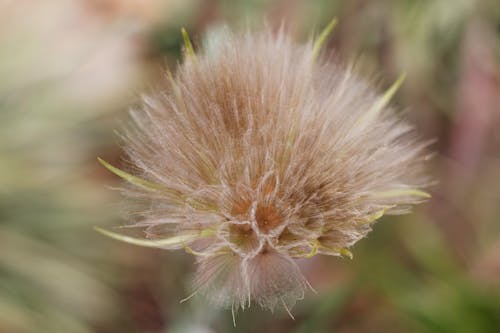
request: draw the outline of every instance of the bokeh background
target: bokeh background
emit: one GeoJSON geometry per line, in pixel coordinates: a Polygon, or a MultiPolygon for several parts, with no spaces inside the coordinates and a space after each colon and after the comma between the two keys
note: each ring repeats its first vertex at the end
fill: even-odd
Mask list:
{"type": "Polygon", "coordinates": [[[0,333],[257,332],[488,332],[500,332],[500,2],[496,0],[350,0],[275,0],[0,0],[0,333]],[[338,61],[355,61],[368,73],[375,73],[381,88],[387,87],[404,71],[408,77],[393,101],[426,138],[437,138],[432,148],[437,152],[431,170],[438,182],[431,190],[434,198],[407,216],[382,218],[368,238],[353,247],[354,260],[318,256],[299,264],[318,294],[310,293],[293,308],[294,322],[281,309],[272,314],[255,307],[237,315],[237,327],[233,329],[230,311],[213,309],[200,296],[180,305],[178,301],[189,294],[189,283],[194,267],[191,255],[140,248],[108,239],[92,230],[93,226],[112,228],[123,223],[120,194],[109,189],[120,181],[97,163],[97,155],[119,166],[121,154],[115,132],[127,118],[127,109],[138,102],[141,93],[149,91],[164,78],[164,67],[174,68],[180,60],[181,40],[180,27],[187,27],[196,47],[201,44],[204,32],[226,24],[237,29],[247,25],[261,27],[266,20],[273,29],[285,23],[297,40],[303,41],[326,25],[335,15],[340,21],[325,48],[327,56],[338,61]]]}

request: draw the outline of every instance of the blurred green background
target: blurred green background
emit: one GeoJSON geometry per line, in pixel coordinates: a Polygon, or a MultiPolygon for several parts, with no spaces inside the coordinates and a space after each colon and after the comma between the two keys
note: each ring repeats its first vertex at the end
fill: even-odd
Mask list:
{"type": "Polygon", "coordinates": [[[500,2],[496,0],[382,0],[378,1],[218,0],[0,0],[0,333],[223,332],[500,332],[500,2]],[[353,247],[354,260],[316,256],[299,264],[318,294],[310,293],[293,310],[295,322],[280,310],[272,314],[255,307],[237,315],[237,327],[233,329],[230,311],[208,307],[200,296],[180,305],[179,300],[188,295],[194,260],[190,255],[135,247],[103,237],[92,230],[95,225],[111,228],[123,223],[120,194],[109,189],[120,181],[97,163],[97,155],[119,166],[121,154],[115,132],[127,118],[126,110],[163,78],[165,65],[173,69],[180,60],[181,26],[187,27],[196,47],[202,43],[203,32],[226,23],[231,27],[262,26],[266,20],[275,29],[284,21],[297,40],[305,40],[336,16],[340,22],[326,46],[326,55],[340,62],[356,61],[368,73],[375,73],[382,87],[388,87],[402,71],[408,77],[394,100],[425,138],[437,138],[432,171],[439,184],[432,188],[433,200],[416,208],[412,215],[382,218],[368,238],[353,247]]]}

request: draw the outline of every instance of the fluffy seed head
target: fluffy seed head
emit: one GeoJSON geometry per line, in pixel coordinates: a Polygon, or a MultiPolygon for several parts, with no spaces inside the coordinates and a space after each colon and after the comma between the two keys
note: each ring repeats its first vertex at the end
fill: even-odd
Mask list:
{"type": "Polygon", "coordinates": [[[297,299],[301,299],[308,284],[294,260],[319,255],[351,256],[348,248],[368,234],[374,221],[385,214],[405,213],[410,206],[423,200],[427,195],[419,189],[428,183],[422,172],[425,145],[415,139],[411,126],[399,119],[387,103],[397,84],[380,96],[367,81],[357,76],[350,67],[343,67],[316,59],[316,47],[311,43],[298,45],[283,33],[252,33],[236,34],[225,32],[224,38],[212,39],[200,53],[195,55],[187,42],[187,56],[173,77],[169,74],[165,89],[145,99],[141,108],[132,112],[134,125],[125,133],[125,150],[134,176],[106,165],[133,185],[126,189],[126,195],[148,202],[147,208],[134,213],[134,225],[144,227],[151,241],[143,240],[135,243],[173,249],[182,248],[197,256],[198,268],[194,281],[195,291],[203,293],[214,303],[237,310],[255,302],[272,310],[277,304],[289,309],[297,299]]]}

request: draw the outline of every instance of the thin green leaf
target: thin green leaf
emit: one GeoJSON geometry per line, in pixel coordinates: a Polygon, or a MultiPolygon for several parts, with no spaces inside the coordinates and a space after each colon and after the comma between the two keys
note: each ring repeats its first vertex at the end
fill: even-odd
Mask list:
{"type": "Polygon", "coordinates": [[[186,54],[192,59],[196,58],[195,57],[195,53],[191,42],[188,34],[185,28],[183,28],[182,27],[181,32],[183,38],[186,54]]]}
{"type": "Polygon", "coordinates": [[[393,207],[395,206],[388,206],[383,209],[368,216],[365,221],[362,221],[362,224],[369,224],[374,222],[380,218],[385,214],[388,209],[393,207]]]}
{"type": "Polygon", "coordinates": [[[318,248],[320,248],[327,251],[329,251],[332,253],[326,253],[330,255],[335,254],[335,255],[339,254],[350,259],[353,259],[353,255],[351,251],[350,251],[346,248],[331,248],[317,242],[318,248]]]}
{"type": "Polygon", "coordinates": [[[213,235],[213,230],[203,230],[201,233],[180,235],[164,239],[157,240],[153,240],[137,238],[124,235],[106,230],[99,227],[93,227],[96,231],[106,236],[116,240],[135,245],[146,247],[159,248],[167,246],[174,246],[179,245],[183,246],[187,242],[206,237],[213,235]]]}
{"type": "Polygon", "coordinates": [[[415,189],[394,189],[392,190],[377,192],[374,193],[374,196],[378,198],[388,198],[401,197],[410,196],[426,198],[431,198],[430,194],[421,190],[415,189]]]}
{"type": "Polygon", "coordinates": [[[372,107],[357,120],[356,125],[363,125],[369,124],[372,120],[376,118],[376,117],[389,102],[404,81],[406,76],[403,72],[388,90],[374,103],[372,107]]]}
{"type": "Polygon", "coordinates": [[[312,248],[310,252],[306,254],[302,254],[301,256],[298,257],[306,258],[310,258],[314,257],[317,253],[320,245],[318,241],[316,240],[315,240],[312,245],[312,248]]]}
{"type": "Polygon", "coordinates": [[[342,248],[340,251],[340,254],[343,256],[348,258],[352,260],[353,258],[353,253],[347,249],[346,248],[342,248]]]}
{"type": "Polygon", "coordinates": [[[330,23],[326,26],[320,34],[315,40],[313,46],[312,61],[314,62],[319,54],[320,51],[326,40],[333,30],[337,24],[337,18],[333,18],[330,23]]]}
{"type": "Polygon", "coordinates": [[[153,191],[158,191],[163,189],[163,186],[148,181],[132,175],[113,166],[104,160],[98,157],[98,161],[105,167],[110,171],[121,178],[134,185],[146,190],[153,191]]]}

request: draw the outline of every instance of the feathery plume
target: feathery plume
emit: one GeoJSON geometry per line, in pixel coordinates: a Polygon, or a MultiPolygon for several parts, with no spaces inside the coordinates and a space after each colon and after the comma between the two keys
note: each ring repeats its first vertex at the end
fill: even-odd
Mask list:
{"type": "MultiPolygon", "coordinates": [[[[102,230],[107,235],[133,244],[170,249],[184,249],[197,257],[198,267],[194,280],[195,292],[205,294],[211,302],[236,311],[250,306],[253,302],[270,309],[283,305],[288,312],[309,286],[294,260],[319,254],[352,257],[349,247],[368,234],[374,222],[384,215],[406,213],[411,206],[425,200],[429,195],[421,190],[429,183],[423,172],[426,144],[418,141],[411,126],[398,117],[387,103],[403,80],[398,80],[385,94],[379,95],[369,83],[356,75],[351,68],[328,63],[317,55],[326,36],[322,33],[316,43],[296,44],[284,33],[227,33],[223,41],[218,40],[216,48],[208,46],[196,55],[184,29],[185,58],[174,76],[169,74],[166,89],[146,98],[141,109],[132,111],[133,126],[124,133],[126,151],[132,175],[99,160],[107,168],[130,183],[124,191],[127,196],[148,202],[148,208],[132,214],[137,218],[132,225],[145,228],[149,239],[136,239],[102,230]]],[[[336,25],[334,20],[327,29],[336,25]]]]}

